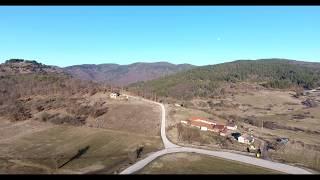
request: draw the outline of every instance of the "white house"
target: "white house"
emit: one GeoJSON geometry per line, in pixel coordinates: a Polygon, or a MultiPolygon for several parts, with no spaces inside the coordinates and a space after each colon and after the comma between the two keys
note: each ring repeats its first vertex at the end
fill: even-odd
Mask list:
{"type": "Polygon", "coordinates": [[[183,120],[179,121],[184,124],[188,124],[188,121],[183,120]]]}
{"type": "Polygon", "coordinates": [[[237,128],[237,125],[228,125],[225,127],[229,130],[234,130],[234,132],[237,128]]]}
{"type": "Polygon", "coordinates": [[[110,98],[116,99],[118,95],[117,93],[111,93],[110,96],[110,98]]]}
{"type": "Polygon", "coordinates": [[[205,131],[209,130],[208,129],[208,128],[204,126],[200,126],[200,130],[205,131]]]}
{"type": "Polygon", "coordinates": [[[250,144],[254,142],[254,140],[253,136],[249,136],[243,135],[244,136],[239,136],[238,138],[238,142],[246,144],[250,144]]]}

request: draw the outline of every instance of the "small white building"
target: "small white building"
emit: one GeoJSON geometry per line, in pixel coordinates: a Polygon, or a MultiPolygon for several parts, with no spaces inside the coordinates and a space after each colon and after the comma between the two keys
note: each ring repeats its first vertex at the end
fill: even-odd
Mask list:
{"type": "Polygon", "coordinates": [[[116,93],[111,93],[110,96],[110,98],[116,99],[118,96],[118,94],[116,93]]]}
{"type": "Polygon", "coordinates": [[[229,130],[233,130],[233,131],[237,130],[237,125],[228,125],[225,127],[229,130]]]}
{"type": "Polygon", "coordinates": [[[239,136],[238,138],[238,142],[246,144],[250,144],[254,142],[254,140],[253,136],[249,136],[243,135],[244,136],[239,136]]]}
{"type": "Polygon", "coordinates": [[[189,124],[188,121],[183,120],[179,121],[184,124],[189,124]]]}
{"type": "Polygon", "coordinates": [[[205,131],[209,130],[208,129],[208,128],[204,126],[200,126],[200,130],[205,131]]]}

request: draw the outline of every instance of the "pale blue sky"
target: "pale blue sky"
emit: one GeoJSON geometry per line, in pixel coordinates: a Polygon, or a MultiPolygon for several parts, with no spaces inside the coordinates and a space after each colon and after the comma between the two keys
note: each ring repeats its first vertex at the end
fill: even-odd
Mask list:
{"type": "Polygon", "coordinates": [[[320,61],[320,6],[220,6],[87,6],[15,6],[7,7],[3,5],[0,9],[0,62],[13,58],[35,59],[45,64],[63,66],[79,64],[91,64],[110,63],[127,64],[135,62],[146,62],[167,61],[173,63],[188,63],[198,65],[213,64],[240,59],[279,58],[284,58],[311,61],[320,61]]]}

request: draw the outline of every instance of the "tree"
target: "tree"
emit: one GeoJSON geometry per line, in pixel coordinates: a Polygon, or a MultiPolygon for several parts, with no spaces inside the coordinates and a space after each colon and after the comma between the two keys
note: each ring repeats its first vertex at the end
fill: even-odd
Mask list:
{"type": "Polygon", "coordinates": [[[295,97],[299,97],[303,95],[304,91],[305,90],[301,87],[299,86],[295,88],[295,97]]]}

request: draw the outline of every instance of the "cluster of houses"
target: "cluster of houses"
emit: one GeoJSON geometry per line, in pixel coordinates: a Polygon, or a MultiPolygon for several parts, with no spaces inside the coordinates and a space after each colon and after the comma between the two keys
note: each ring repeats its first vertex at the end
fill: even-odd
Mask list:
{"type": "MultiPolygon", "coordinates": [[[[217,133],[221,136],[227,136],[228,132],[232,132],[237,130],[237,126],[236,124],[232,122],[228,122],[226,125],[222,124],[219,124],[215,122],[208,120],[204,118],[197,117],[193,117],[188,120],[182,120],[181,123],[184,124],[188,125],[192,127],[196,127],[203,131],[209,131],[217,133]]],[[[251,144],[255,141],[254,140],[253,136],[247,135],[242,135],[239,133],[231,133],[239,135],[234,137],[238,142],[246,144],[251,144]]]]}
{"type": "Polygon", "coordinates": [[[119,92],[112,92],[114,93],[110,93],[110,98],[115,99],[124,99],[128,100],[128,95],[117,93],[119,92]]]}

